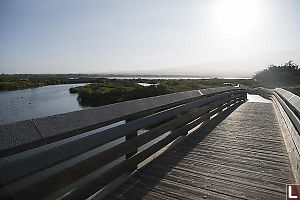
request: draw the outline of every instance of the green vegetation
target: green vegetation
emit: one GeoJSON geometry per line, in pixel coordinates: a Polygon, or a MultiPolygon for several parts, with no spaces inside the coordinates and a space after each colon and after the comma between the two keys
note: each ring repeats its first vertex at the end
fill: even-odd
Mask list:
{"type": "MultiPolygon", "coordinates": [[[[66,84],[83,83],[103,83],[102,77],[105,75],[93,74],[0,74],[0,91],[9,91],[23,89],[40,87],[50,85],[66,84]]],[[[183,91],[189,88],[193,89],[198,87],[199,81],[201,82],[200,84],[206,85],[208,84],[213,85],[220,80],[216,79],[200,80],[193,80],[191,78],[189,83],[179,84],[175,82],[171,83],[172,80],[164,80],[166,81],[170,82],[170,84],[180,88],[174,91],[183,91]]],[[[258,85],[253,81],[241,79],[235,81],[245,85],[249,84],[248,87],[254,87],[258,85]]],[[[158,82],[162,82],[163,80],[157,81],[158,80],[141,79],[139,80],[137,76],[132,76],[134,80],[137,80],[141,82],[154,83],[158,82]]],[[[105,76],[112,77],[110,76],[117,77],[123,78],[121,75],[112,76],[114,75],[107,75],[105,76]]],[[[225,80],[222,82],[234,82],[234,80],[230,81],[231,80],[225,80]]],[[[153,75],[150,75],[146,77],[157,77],[153,75]]],[[[77,92],[75,89],[71,92],[77,92]]],[[[163,75],[161,79],[165,78],[163,75]]]]}
{"type": "Polygon", "coordinates": [[[277,65],[270,65],[268,68],[256,73],[254,77],[254,79],[265,84],[268,84],[275,87],[284,86],[295,85],[299,85],[300,83],[300,70],[297,64],[293,63],[293,61],[289,61],[283,65],[275,66],[277,65]]]}
{"type": "Polygon", "coordinates": [[[134,79],[101,79],[96,83],[78,87],[70,88],[70,93],[78,93],[78,99],[81,105],[97,106],[120,102],[125,101],[142,98],[172,93],[186,91],[195,90],[203,88],[216,87],[224,86],[224,83],[231,83],[236,82],[251,86],[256,86],[254,80],[234,80],[216,79],[188,80],[184,79],[176,80],[156,80],[134,79]],[[146,87],[139,85],[139,83],[144,82],[152,84],[159,84],[146,87]]]}
{"type": "Polygon", "coordinates": [[[269,88],[282,87],[300,96],[300,70],[296,64],[291,61],[287,63],[279,66],[273,65],[270,66],[266,69],[259,72],[254,75],[253,79],[198,79],[137,79],[136,77],[132,79],[114,79],[98,78],[102,75],[92,74],[89,75],[85,74],[32,74],[0,75],[0,91],[6,91],[39,87],[48,85],[82,83],[91,83],[84,86],[70,88],[70,93],[78,93],[78,99],[81,105],[96,106],[104,105],[113,103],[154,96],[185,91],[195,90],[203,88],[218,87],[228,84],[241,84],[251,88],[258,87],[264,87],[269,88]],[[149,83],[153,85],[146,87],[140,85],[137,83],[149,83]]]}
{"type": "Polygon", "coordinates": [[[297,64],[296,65],[293,61],[289,61],[283,65],[270,65],[268,68],[256,73],[253,78],[257,81],[257,83],[262,85],[266,87],[273,88],[280,87],[288,90],[298,95],[300,95],[300,70],[297,64]]]}

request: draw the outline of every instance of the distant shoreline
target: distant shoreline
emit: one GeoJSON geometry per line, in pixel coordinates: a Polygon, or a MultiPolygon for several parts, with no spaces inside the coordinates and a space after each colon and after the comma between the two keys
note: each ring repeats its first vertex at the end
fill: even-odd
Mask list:
{"type": "Polygon", "coordinates": [[[36,73],[31,74],[31,73],[5,73],[1,74],[0,75],[1,76],[41,76],[60,77],[64,77],[73,78],[80,77],[101,78],[110,78],[114,77],[119,78],[121,77],[144,78],[150,77],[163,78],[163,79],[167,77],[167,78],[171,77],[174,78],[195,79],[245,79],[252,79],[252,77],[218,77],[214,76],[186,75],[165,75],[145,74],[117,74],[107,73],[103,74],[99,73],[89,73],[85,74],[77,73],[67,73],[63,74],[57,73],[46,73],[42,74],[36,73]]]}
{"type": "Polygon", "coordinates": [[[171,79],[183,79],[200,80],[216,79],[225,80],[248,80],[253,78],[217,78],[207,77],[189,76],[106,76],[104,77],[99,77],[99,78],[116,79],[147,79],[151,80],[156,79],[162,79],[166,80],[171,79]]]}
{"type": "Polygon", "coordinates": [[[169,75],[171,76],[163,75],[159,76],[153,75],[131,75],[109,74],[0,74],[0,91],[10,91],[26,89],[31,88],[36,88],[49,85],[61,85],[65,84],[88,83],[96,83],[100,81],[100,79],[106,78],[111,80],[113,79],[126,80],[134,79],[149,80],[147,81],[154,80],[215,80],[213,79],[220,80],[251,80],[251,78],[214,78],[210,77],[190,76],[181,76],[169,75]]]}

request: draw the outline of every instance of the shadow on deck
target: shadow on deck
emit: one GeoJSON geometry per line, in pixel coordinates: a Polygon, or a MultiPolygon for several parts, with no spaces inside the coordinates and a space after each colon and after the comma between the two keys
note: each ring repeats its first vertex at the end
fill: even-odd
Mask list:
{"type": "Polygon", "coordinates": [[[221,114],[214,118],[207,124],[193,132],[187,138],[164,154],[153,161],[148,165],[140,169],[122,185],[106,197],[108,199],[285,199],[285,184],[294,182],[287,153],[273,105],[271,102],[257,102],[253,101],[237,105],[225,111],[221,114]]]}

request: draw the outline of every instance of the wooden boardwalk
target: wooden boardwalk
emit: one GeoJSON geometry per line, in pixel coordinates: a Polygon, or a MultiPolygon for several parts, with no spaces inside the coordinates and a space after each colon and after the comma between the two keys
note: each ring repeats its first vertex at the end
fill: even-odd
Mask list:
{"type": "Polygon", "coordinates": [[[293,183],[293,177],[291,172],[289,160],[276,115],[272,103],[252,102],[246,102],[232,112],[217,117],[205,126],[193,133],[178,145],[134,174],[131,178],[110,194],[106,199],[264,199],[285,199],[285,184],[293,183]]]}

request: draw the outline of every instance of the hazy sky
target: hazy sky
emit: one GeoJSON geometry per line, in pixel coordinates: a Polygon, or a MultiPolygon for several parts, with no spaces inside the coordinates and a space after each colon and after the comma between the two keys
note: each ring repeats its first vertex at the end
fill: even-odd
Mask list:
{"type": "Polygon", "coordinates": [[[281,64],[291,59],[300,65],[300,0],[108,0],[104,1],[92,0],[0,0],[0,73],[92,73],[115,72],[197,74],[201,75],[222,73],[226,76],[250,76],[254,72],[265,67],[269,64],[281,64]]]}

